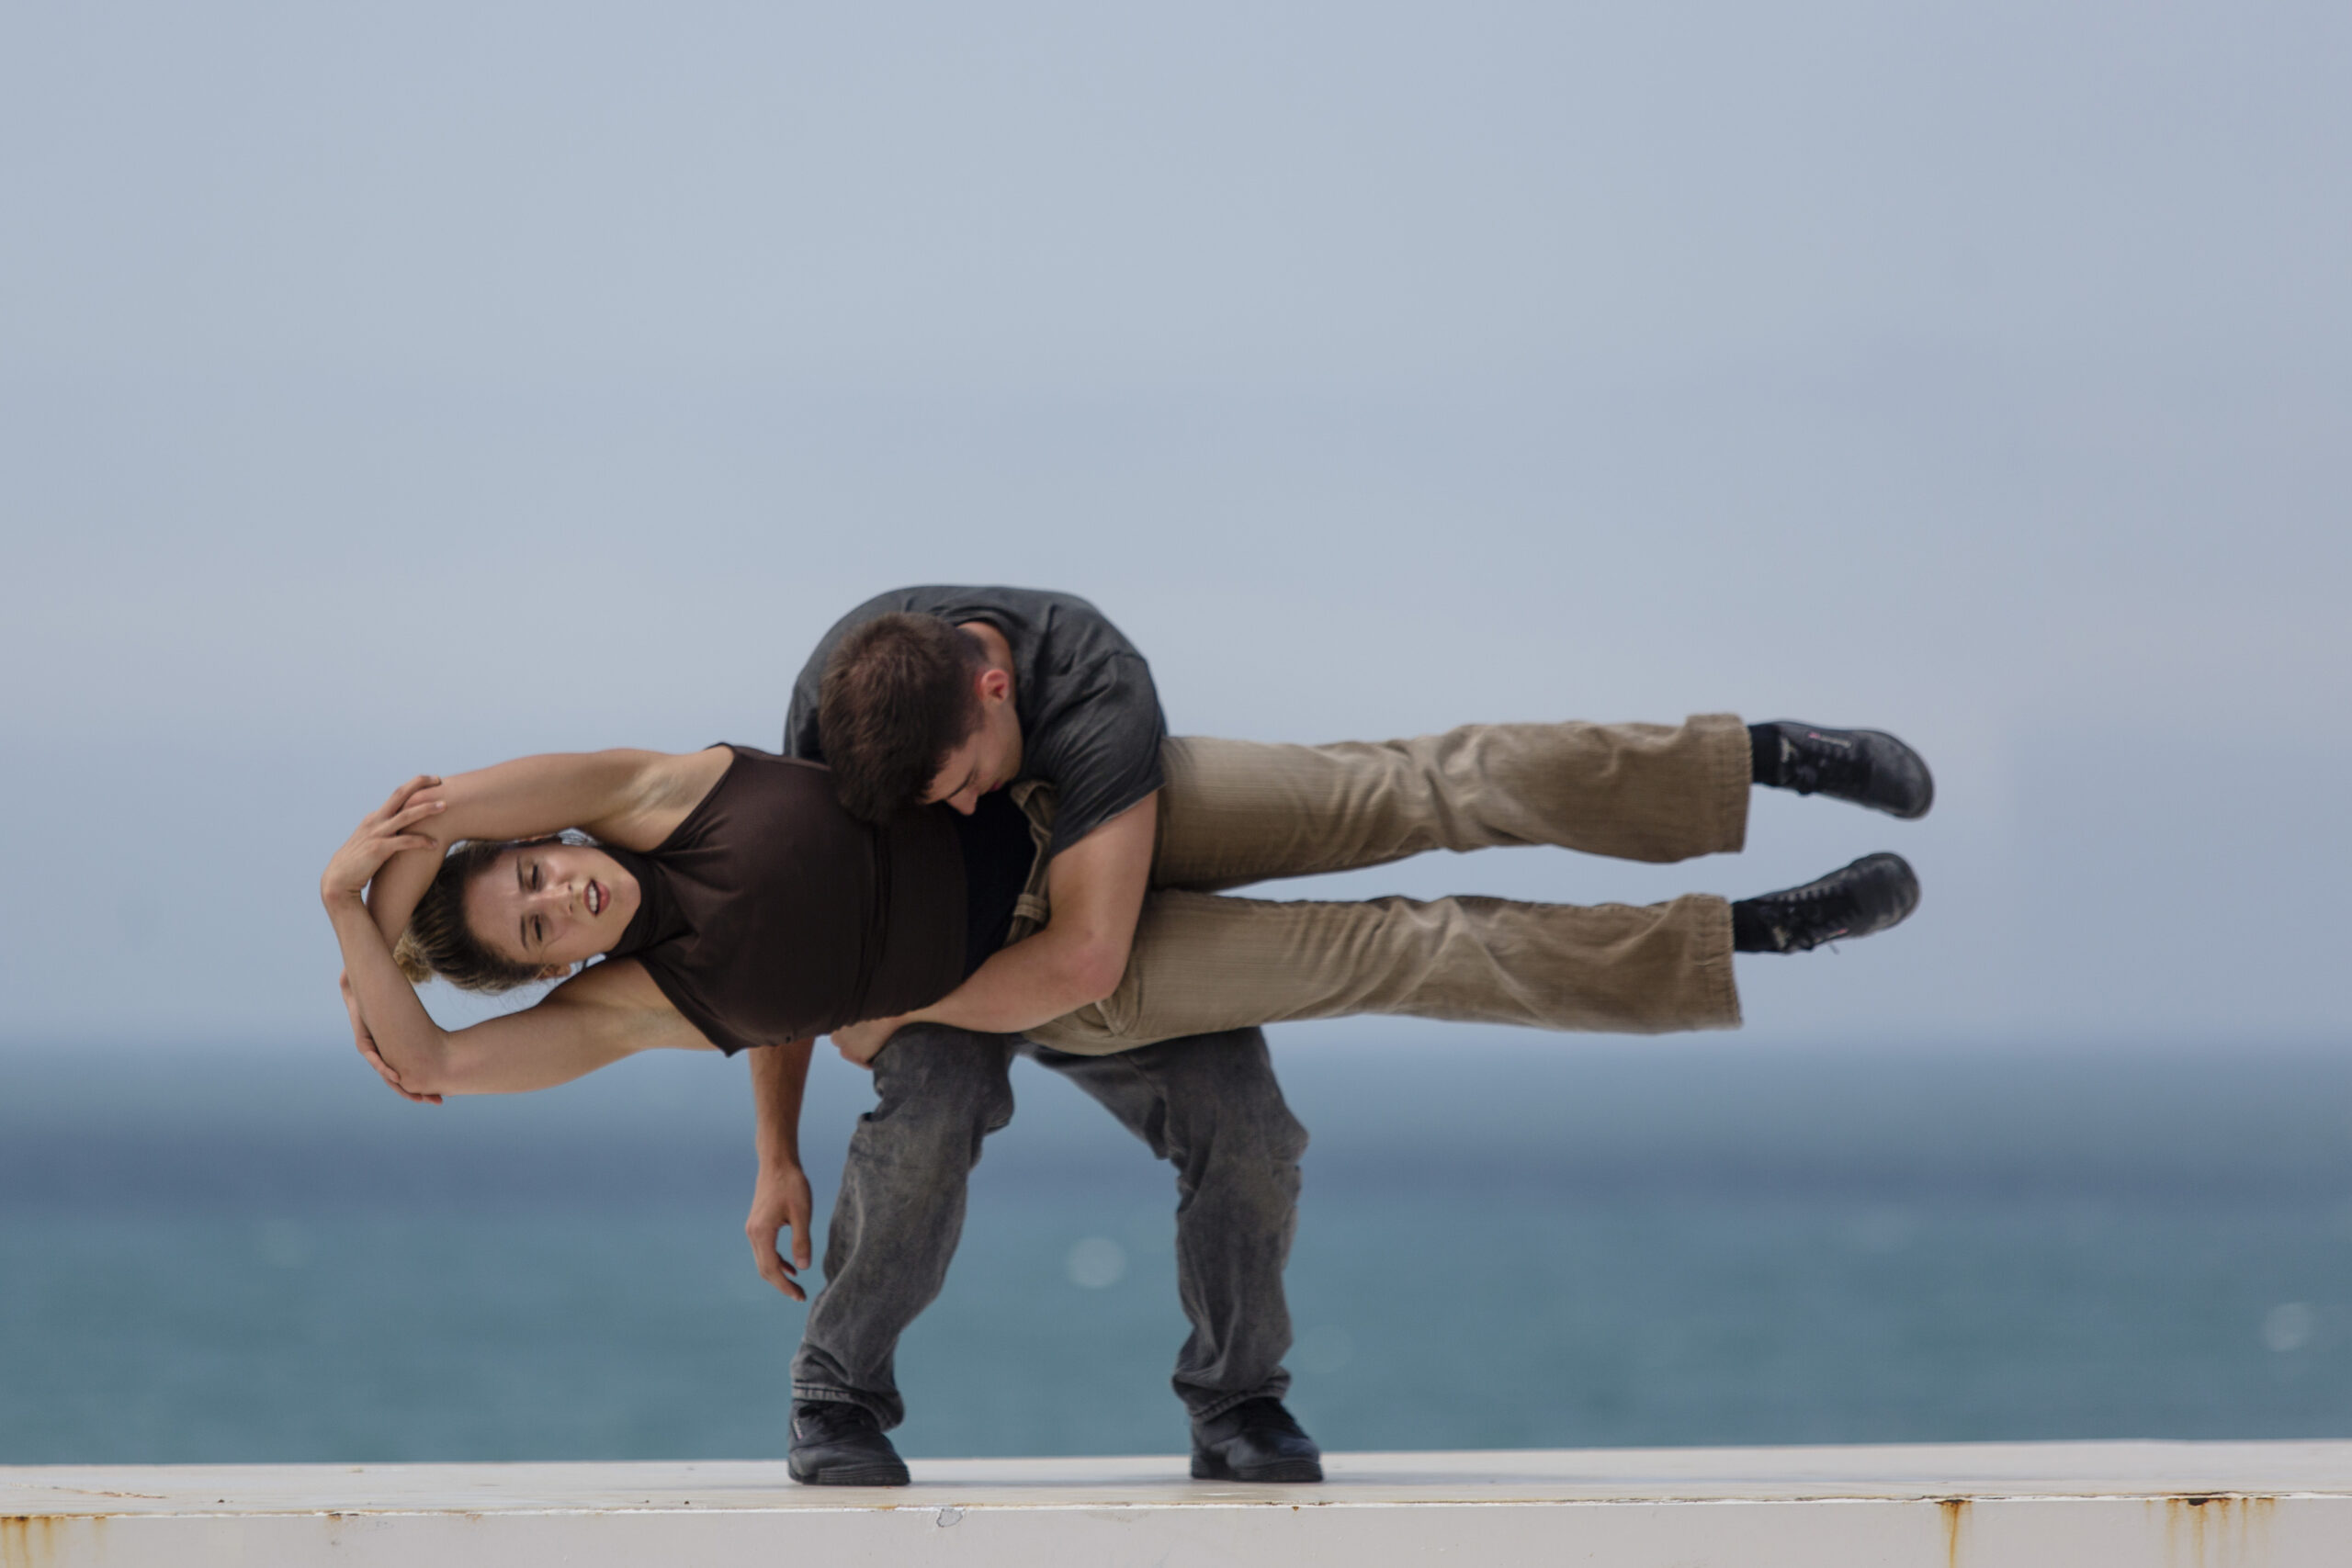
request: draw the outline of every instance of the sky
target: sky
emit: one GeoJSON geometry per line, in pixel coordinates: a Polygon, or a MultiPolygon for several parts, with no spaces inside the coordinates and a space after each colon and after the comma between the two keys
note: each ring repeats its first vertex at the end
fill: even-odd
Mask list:
{"type": "Polygon", "coordinates": [[[1746,854],[1658,869],[1529,851],[1442,858],[1295,889],[1323,896],[1483,892],[1576,901],[1766,891],[1883,848],[1912,859],[1927,894],[1910,926],[1831,953],[1741,964],[1750,1029],[1763,1040],[2244,1043],[2344,1036],[2352,587],[2352,13],[2326,5],[1245,6],[221,5],[15,6],[0,20],[0,1047],[239,1040],[305,1050],[345,1039],[316,875],[354,822],[401,779],[545,750],[775,742],[792,673],[841,610],[905,581],[1016,581],[1087,594],[1149,655],[1176,731],[1312,741],[1420,733],[1475,719],[1787,717],[1898,731],[1937,769],[1935,815],[1905,824],[1823,801],[1759,795],[1746,854]]]}

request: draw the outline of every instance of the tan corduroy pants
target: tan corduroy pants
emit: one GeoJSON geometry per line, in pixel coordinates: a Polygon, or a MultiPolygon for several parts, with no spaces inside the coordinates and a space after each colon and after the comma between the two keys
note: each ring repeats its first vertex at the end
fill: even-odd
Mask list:
{"type": "MultiPolygon", "coordinates": [[[[1111,998],[1025,1032],[1035,1043],[1073,1054],[1109,1054],[1161,1040],[1281,1021],[1377,1012],[1566,1030],[1651,1032],[1737,1026],[1728,903],[1700,894],[1649,907],[1550,905],[1477,897],[1333,902],[1244,899],[1215,891],[1272,879],[1374,866],[1425,852],[1540,843],[1657,863],[1743,847],[1751,773],[1748,737],[1736,716],[1709,714],[1678,726],[1571,723],[1470,726],[1436,736],[1382,743],[1279,745],[1192,738],[1167,740],[1153,878],[1124,980],[1111,998]]],[[[1042,863],[1014,929],[1016,939],[1045,919],[1042,863]]],[[[1035,821],[1051,809],[1040,791],[1023,802],[1035,821]]]]}

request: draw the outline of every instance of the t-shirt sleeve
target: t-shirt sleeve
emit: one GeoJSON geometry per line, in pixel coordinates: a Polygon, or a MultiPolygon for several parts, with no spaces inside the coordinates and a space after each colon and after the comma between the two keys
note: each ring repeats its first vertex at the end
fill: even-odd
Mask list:
{"type": "Polygon", "coordinates": [[[830,629],[812,652],[794,682],[784,727],[781,753],[803,761],[825,762],[819,718],[823,670],[833,648],[867,607],[862,606],[830,629]]]}
{"type": "Polygon", "coordinates": [[[1064,711],[1049,728],[1040,750],[1024,760],[1023,773],[1047,778],[1056,784],[1057,802],[1052,852],[1057,854],[1099,827],[1130,808],[1164,784],[1159,750],[1167,730],[1148,664],[1139,655],[1119,654],[1097,660],[1071,676],[1057,705],[1064,711]]]}
{"type": "Polygon", "coordinates": [[[819,695],[817,688],[819,671],[813,662],[795,684],[784,728],[782,753],[796,760],[823,763],[824,760],[819,720],[819,695]]]}

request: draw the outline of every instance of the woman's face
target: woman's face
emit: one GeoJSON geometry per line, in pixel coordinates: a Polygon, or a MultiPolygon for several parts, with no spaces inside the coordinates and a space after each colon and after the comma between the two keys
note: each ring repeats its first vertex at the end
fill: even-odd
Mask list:
{"type": "Polygon", "coordinates": [[[502,852],[467,888],[465,902],[468,925],[486,947],[513,963],[552,968],[573,966],[616,945],[639,907],[642,895],[635,876],[610,855],[596,848],[553,841],[515,846],[502,852]]]}

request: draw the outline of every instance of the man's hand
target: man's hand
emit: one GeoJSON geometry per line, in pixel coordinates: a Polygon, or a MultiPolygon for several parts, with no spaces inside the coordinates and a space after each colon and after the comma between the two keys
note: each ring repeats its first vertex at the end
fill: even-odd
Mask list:
{"type": "Polygon", "coordinates": [[[803,1170],[797,1165],[773,1167],[763,1161],[745,1229],[760,1275],[794,1301],[806,1301],[806,1292],[794,1277],[811,1263],[810,1226],[812,1211],[811,1189],[803,1170]],[[780,1252],[777,1244],[780,1230],[788,1226],[792,1233],[789,1262],[780,1252]]]}
{"type": "Polygon", "coordinates": [[[360,1012],[356,994],[346,970],[339,978],[339,987],[349,1018],[357,1049],[388,1086],[413,1102],[438,1105],[444,1102],[440,1094],[417,1094],[406,1089],[382,1055],[360,1012]]]}

